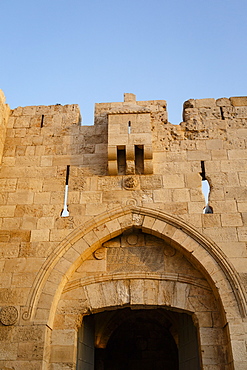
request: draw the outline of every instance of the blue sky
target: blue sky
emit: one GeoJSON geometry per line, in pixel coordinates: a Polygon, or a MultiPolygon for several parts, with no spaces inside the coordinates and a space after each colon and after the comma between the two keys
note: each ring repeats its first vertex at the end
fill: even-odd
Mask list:
{"type": "Polygon", "coordinates": [[[169,121],[175,124],[181,122],[182,103],[189,98],[214,98],[247,95],[247,0],[241,0],[169,0],[127,0],[123,1],[113,0],[44,0],[40,1],[28,0],[2,0],[1,5],[0,20],[1,42],[0,67],[0,87],[4,92],[11,109],[19,106],[38,105],[79,103],[85,126],[93,123],[94,102],[122,101],[124,92],[136,93],[138,100],[148,100],[163,99],[167,100],[169,121]]]}

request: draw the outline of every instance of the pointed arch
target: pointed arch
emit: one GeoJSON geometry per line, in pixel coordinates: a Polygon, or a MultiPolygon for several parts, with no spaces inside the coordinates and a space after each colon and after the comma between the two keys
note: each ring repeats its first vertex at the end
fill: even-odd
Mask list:
{"type": "Polygon", "coordinates": [[[241,286],[237,272],[222,251],[215,243],[182,220],[158,210],[132,206],[134,207],[121,207],[93,218],[75,230],[64,239],[52,253],[39,271],[29,297],[27,308],[23,314],[23,319],[45,323],[52,327],[53,310],[51,307],[55,308],[64,286],[78,266],[95,250],[104,242],[117,236],[129,228],[140,228],[143,232],[151,234],[163,239],[172,246],[180,249],[191,260],[195,261],[210,283],[214,291],[218,293],[227,316],[231,318],[233,314],[242,317],[246,317],[246,299],[245,294],[241,286]]]}

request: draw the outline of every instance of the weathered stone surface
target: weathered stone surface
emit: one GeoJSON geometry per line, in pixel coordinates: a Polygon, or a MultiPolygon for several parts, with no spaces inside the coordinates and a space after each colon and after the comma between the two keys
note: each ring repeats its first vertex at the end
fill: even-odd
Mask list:
{"type": "Polygon", "coordinates": [[[75,369],[77,360],[77,334],[85,315],[95,314],[95,341],[105,345],[123,318],[135,312],[166,326],[177,340],[181,341],[181,322],[185,318],[194,322],[198,336],[200,360],[205,370],[236,368],[247,369],[246,332],[247,254],[246,250],[247,234],[247,98],[191,99],[184,103],[183,122],[177,126],[167,122],[166,101],[136,101],[134,94],[125,94],[124,102],[95,104],[95,126],[80,126],[80,113],[77,105],[22,107],[10,111],[0,91],[0,234],[0,368],[16,370],[75,369]],[[213,213],[202,214],[206,203],[201,189],[204,179],[209,181],[210,189],[208,202],[213,213]],[[62,211],[67,207],[68,213],[63,218],[62,211]],[[67,184],[68,194],[64,191],[67,184]],[[227,355],[232,352],[233,358],[227,355]]]}

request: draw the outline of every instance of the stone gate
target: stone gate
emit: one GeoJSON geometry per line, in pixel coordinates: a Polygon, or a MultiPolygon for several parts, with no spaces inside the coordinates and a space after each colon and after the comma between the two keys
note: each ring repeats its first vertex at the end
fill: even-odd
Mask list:
{"type": "Polygon", "coordinates": [[[124,102],[95,104],[95,126],[81,126],[78,105],[26,107],[10,110],[1,94],[0,117],[1,136],[0,145],[1,164],[0,251],[0,369],[51,370],[171,369],[242,370],[247,367],[246,283],[247,269],[246,265],[247,218],[246,185],[247,151],[246,147],[247,97],[191,100],[184,103],[183,122],[179,125],[172,125],[168,121],[165,101],[136,101],[134,94],[125,94],[124,102]],[[207,181],[210,191],[208,199],[202,192],[202,186],[207,181]]]}

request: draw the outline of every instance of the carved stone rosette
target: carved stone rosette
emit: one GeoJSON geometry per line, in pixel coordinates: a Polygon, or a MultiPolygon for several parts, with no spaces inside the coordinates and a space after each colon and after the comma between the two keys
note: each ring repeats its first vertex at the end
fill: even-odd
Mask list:
{"type": "Polygon", "coordinates": [[[132,190],[136,188],[138,185],[138,181],[136,177],[132,176],[128,176],[123,179],[123,187],[128,190],[132,190]]]}
{"type": "Polygon", "coordinates": [[[2,308],[0,312],[0,322],[4,325],[8,326],[13,325],[15,324],[18,318],[18,310],[13,306],[8,306],[3,308],[2,308]]]}

